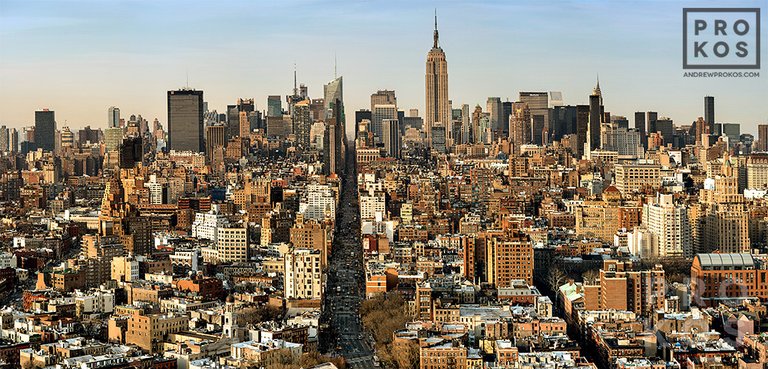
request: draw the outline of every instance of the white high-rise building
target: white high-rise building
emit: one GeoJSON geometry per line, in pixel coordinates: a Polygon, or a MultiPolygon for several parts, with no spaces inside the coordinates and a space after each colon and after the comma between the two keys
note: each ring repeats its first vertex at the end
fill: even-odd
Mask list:
{"type": "Polygon", "coordinates": [[[225,215],[221,214],[219,211],[218,205],[212,205],[212,209],[208,212],[204,213],[196,213],[195,219],[192,225],[192,237],[195,237],[199,239],[207,239],[215,242],[217,239],[217,234],[216,230],[220,227],[227,227],[229,224],[228,220],[225,215]]]}
{"type": "Polygon", "coordinates": [[[360,213],[361,221],[372,220],[381,221],[384,217],[386,210],[386,198],[384,192],[371,190],[366,194],[360,195],[360,213]]]}
{"type": "Polygon", "coordinates": [[[320,250],[301,248],[295,248],[284,255],[284,294],[286,299],[313,299],[318,300],[322,298],[322,279],[321,256],[320,250]]]}
{"type": "Polygon", "coordinates": [[[328,217],[335,220],[336,214],[336,202],[333,189],[329,185],[319,184],[310,184],[306,186],[305,193],[299,205],[299,213],[303,214],[305,219],[313,219],[321,221],[328,217]]]}
{"type": "Polygon", "coordinates": [[[692,239],[690,226],[687,212],[687,208],[683,205],[675,205],[671,194],[658,194],[656,200],[643,206],[643,220],[642,222],[649,232],[656,236],[653,242],[657,257],[680,256],[693,257],[692,239]]]}
{"type": "Polygon", "coordinates": [[[756,153],[758,154],[753,154],[748,157],[746,166],[747,176],[747,188],[754,189],[764,189],[768,188],[768,154],[762,153],[756,153]]]}
{"type": "Polygon", "coordinates": [[[601,149],[608,151],[617,151],[619,156],[624,156],[638,158],[643,158],[644,154],[640,133],[637,130],[620,127],[614,123],[602,125],[601,136],[601,149]]]}
{"type": "Polygon", "coordinates": [[[150,179],[148,182],[144,183],[144,187],[148,188],[149,196],[149,202],[152,204],[163,204],[163,191],[164,187],[163,183],[159,183],[157,180],[157,176],[153,174],[154,175],[150,175],[150,179]]]}

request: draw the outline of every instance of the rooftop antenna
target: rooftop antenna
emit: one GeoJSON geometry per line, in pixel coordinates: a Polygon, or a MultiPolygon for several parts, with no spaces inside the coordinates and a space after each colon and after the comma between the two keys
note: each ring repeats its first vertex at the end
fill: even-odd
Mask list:
{"type": "Polygon", "coordinates": [[[433,39],[434,37],[434,43],[433,48],[438,48],[438,40],[439,38],[437,20],[437,10],[435,7],[435,23],[433,39]]]}
{"type": "Polygon", "coordinates": [[[338,78],[337,77],[337,56],[335,52],[334,54],[334,79],[338,78]]]}
{"type": "Polygon", "coordinates": [[[189,89],[189,79],[188,68],[186,71],[186,88],[189,89]]]}
{"type": "Polygon", "coordinates": [[[296,64],[294,61],[294,85],[293,92],[294,96],[298,96],[297,83],[297,77],[296,64]]]}

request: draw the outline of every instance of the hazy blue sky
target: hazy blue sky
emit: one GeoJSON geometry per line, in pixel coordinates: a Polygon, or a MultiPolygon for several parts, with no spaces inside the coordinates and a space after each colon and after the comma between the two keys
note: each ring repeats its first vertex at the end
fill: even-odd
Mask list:
{"type": "MultiPolygon", "coordinates": [[[[55,110],[59,127],[106,126],[108,106],[119,106],[124,116],[136,114],[166,122],[166,91],[184,86],[188,72],[190,86],[203,90],[210,109],[222,111],[239,97],[255,97],[259,109],[265,109],[267,94],[288,94],[292,89],[294,61],[298,68],[299,81],[308,85],[310,96],[321,97],[323,84],[334,77],[334,55],[338,56],[338,74],[344,76],[344,95],[348,118],[356,109],[369,107],[370,94],[378,89],[395,89],[401,109],[424,107],[425,56],[432,44],[433,10],[438,7],[441,45],[447,54],[449,73],[449,94],[455,106],[463,103],[484,105],[488,95],[514,100],[519,91],[562,91],[566,104],[586,104],[598,72],[607,111],[632,118],[635,110],[655,110],[679,124],[688,124],[703,113],[703,95],[715,95],[717,121],[743,123],[742,132],[756,132],[756,123],[768,123],[768,72],[764,66],[761,78],[684,78],[681,65],[682,7],[759,6],[765,21],[767,1],[501,1],[178,1],[0,0],[0,124],[16,127],[32,124],[35,110],[46,107],[55,110]]],[[[768,60],[764,23],[762,60],[768,60]]]]}

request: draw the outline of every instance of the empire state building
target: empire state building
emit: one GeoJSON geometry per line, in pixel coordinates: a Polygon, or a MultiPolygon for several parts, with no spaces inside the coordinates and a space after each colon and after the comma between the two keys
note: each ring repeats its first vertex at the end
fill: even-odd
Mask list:
{"type": "Polygon", "coordinates": [[[433,48],[427,53],[425,87],[426,87],[426,105],[425,130],[427,142],[428,146],[432,147],[432,128],[436,123],[440,123],[446,128],[450,126],[451,113],[449,105],[448,90],[448,82],[447,61],[444,53],[438,42],[437,16],[435,14],[435,23],[433,48]]]}

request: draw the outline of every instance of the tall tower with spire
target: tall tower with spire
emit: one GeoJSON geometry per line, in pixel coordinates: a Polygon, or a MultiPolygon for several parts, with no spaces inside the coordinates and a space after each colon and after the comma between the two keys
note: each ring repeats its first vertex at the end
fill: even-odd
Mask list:
{"type": "Polygon", "coordinates": [[[587,127],[588,131],[586,137],[587,141],[585,145],[584,153],[587,159],[591,159],[591,151],[600,148],[601,126],[604,111],[603,100],[598,77],[596,85],[593,90],[592,94],[589,97],[589,123],[587,127]]]}
{"type": "Polygon", "coordinates": [[[424,127],[428,146],[432,147],[432,129],[435,124],[439,123],[446,127],[450,124],[451,114],[448,95],[448,80],[447,63],[444,51],[439,45],[439,36],[437,24],[437,14],[435,11],[435,25],[433,37],[433,48],[427,53],[425,86],[426,98],[426,113],[424,127]]]}

